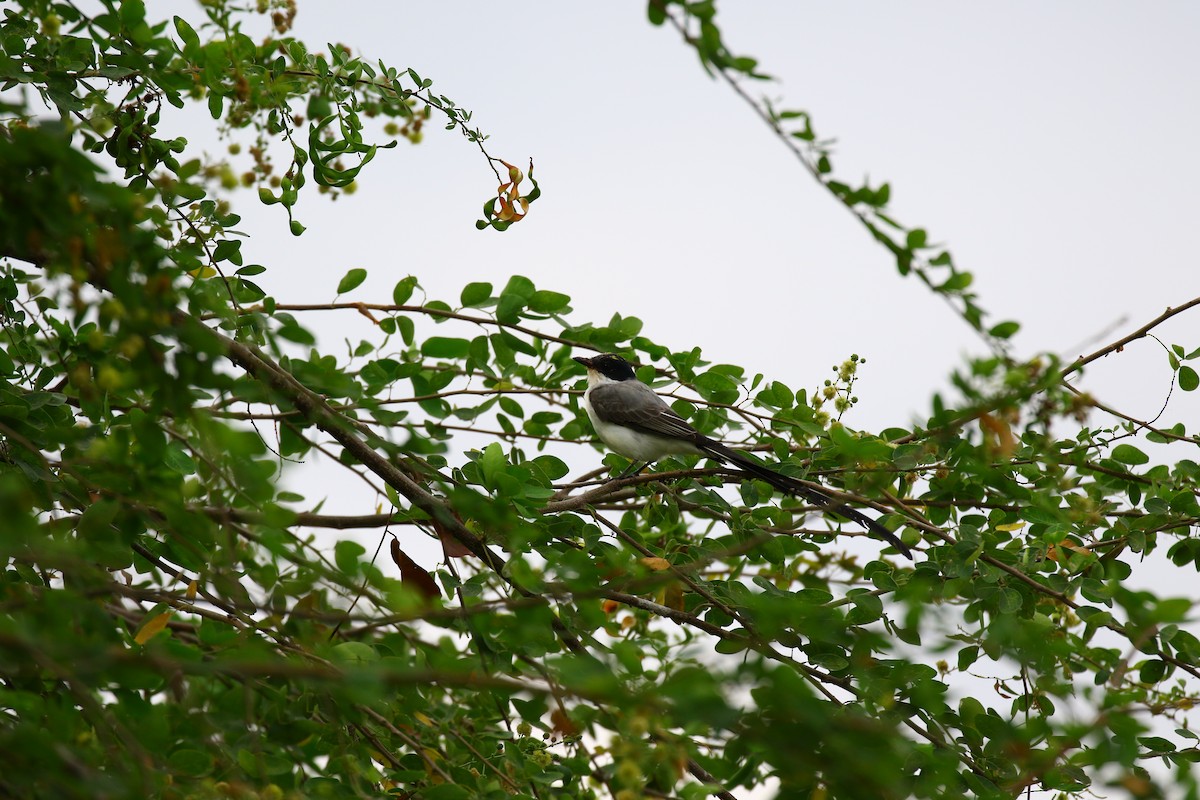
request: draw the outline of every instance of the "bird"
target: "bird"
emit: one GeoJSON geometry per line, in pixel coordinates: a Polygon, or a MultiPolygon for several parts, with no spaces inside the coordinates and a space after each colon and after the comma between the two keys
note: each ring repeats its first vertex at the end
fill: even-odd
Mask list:
{"type": "Polygon", "coordinates": [[[893,546],[911,561],[913,553],[895,534],[880,523],[823,492],[755,461],[745,454],[704,435],[681,417],[649,386],[638,380],[630,362],[616,354],[607,353],[589,357],[576,356],[572,359],[587,369],[588,386],[583,397],[583,406],[598,436],[605,446],[643,466],[668,455],[704,455],[767,483],[780,491],[806,500],[823,509],[849,518],[893,546]]]}

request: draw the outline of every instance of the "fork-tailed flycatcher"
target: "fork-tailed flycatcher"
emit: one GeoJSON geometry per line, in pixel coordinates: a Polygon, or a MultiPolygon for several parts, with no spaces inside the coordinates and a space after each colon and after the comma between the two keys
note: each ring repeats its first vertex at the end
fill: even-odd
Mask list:
{"type": "Polygon", "coordinates": [[[583,405],[600,439],[614,451],[637,462],[651,462],[672,454],[704,455],[738,469],[773,486],[780,491],[800,497],[819,507],[846,517],[860,524],[895,547],[911,560],[912,552],[893,532],[855,509],[848,507],[826,494],[754,461],[744,454],[703,435],[681,417],[651,388],[637,379],[632,366],[622,357],[612,354],[603,354],[591,358],[575,357],[575,361],[587,368],[588,386],[583,399],[583,405]]]}

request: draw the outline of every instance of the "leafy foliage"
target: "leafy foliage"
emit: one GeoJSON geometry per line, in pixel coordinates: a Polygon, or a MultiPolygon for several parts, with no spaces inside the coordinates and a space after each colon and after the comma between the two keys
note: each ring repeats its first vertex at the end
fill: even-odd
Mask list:
{"type": "MultiPolygon", "coordinates": [[[[788,797],[1009,797],[1028,789],[1075,797],[1094,791],[1197,797],[1197,743],[1189,721],[1200,675],[1200,642],[1188,626],[1200,548],[1196,434],[1125,417],[1097,426],[1095,402],[1070,382],[1085,366],[1198,304],[1195,299],[1076,363],[1012,358],[1001,344],[1017,323],[985,326],[966,272],[885,214],[889,189],[837,185],[807,113],[767,110],[764,121],[801,150],[814,175],[896,255],[898,267],[949,298],[992,347],[954,375],[956,397],[935,396],[921,426],[860,433],[841,423],[861,360],[852,356],[812,392],[648,340],[634,317],[588,325],[571,318],[570,297],[514,275],[504,287],[469,282],[454,304],[424,297],[416,276],[397,282],[390,303],[330,303],[370,321],[373,335],[342,358],[324,350],[299,307],[269,296],[251,280],[271,265],[244,264],[228,191],[243,185],[285,209],[294,235],[302,190],[348,192],[368,162],[400,136],[415,144],[435,111],[506,174],[479,227],[501,230],[524,216],[539,189],[519,190],[526,175],[482,151],[483,135],[417,71],[369,63],[339,45],[319,54],[287,35],[294,6],[260,3],[271,32],[259,42],[243,31],[265,20],[221,1],[202,3],[203,19],[152,20],[143,2],[125,0],[88,15],[72,2],[23,2],[0,26],[4,126],[0,136],[0,513],[5,577],[0,596],[0,790],[21,797],[360,797],[733,796],[766,784],[788,797]],[[830,518],[808,528],[813,509],[690,459],[664,461],[652,473],[612,480],[597,471],[572,480],[565,443],[590,439],[574,351],[625,352],[701,431],[741,443],[874,509],[921,554],[915,566],[858,555],[879,545],[830,518]],[[376,488],[380,510],[358,516],[327,515],[288,488],[286,466],[318,454],[376,488]],[[250,169],[189,157],[189,142],[157,136],[164,112],[203,103],[223,133],[250,132],[250,169]],[[1177,571],[1162,593],[1132,588],[1132,574],[1150,558],[1177,571]],[[376,528],[395,570],[334,530],[376,528]],[[445,558],[432,572],[410,555],[417,536],[440,541],[445,558]],[[1173,464],[1150,457],[1148,442],[1184,451],[1173,464]]],[[[676,24],[711,73],[741,83],[761,78],[754,60],[729,54],[710,4],[653,1],[651,22],[676,24]]],[[[1195,344],[1168,348],[1169,367],[1181,391],[1197,389],[1195,344]]],[[[330,289],[352,293],[368,275],[355,268],[330,289]]]]}

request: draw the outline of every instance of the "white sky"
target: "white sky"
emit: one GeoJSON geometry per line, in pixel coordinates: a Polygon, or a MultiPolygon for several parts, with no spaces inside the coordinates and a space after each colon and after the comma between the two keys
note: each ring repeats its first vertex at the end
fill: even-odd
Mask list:
{"type": "MultiPolygon", "coordinates": [[[[710,361],[736,363],[796,388],[817,386],[851,352],[867,357],[848,425],[869,430],[912,424],[966,353],[983,353],[979,339],[938,298],[896,272],[893,259],[800,167],[727,86],[709,79],[672,29],[649,26],[644,3],[325,3],[302,0],[295,33],[314,49],[332,41],[434,80],[434,89],[474,112],[492,154],[523,166],[532,155],[544,193],[525,221],[503,234],[476,231],[473,223],[496,182],[476,148],[432,122],[423,145],[382,151],[363,174],[357,193],[329,204],[312,193],[296,209],[309,232],[290,238],[280,207],[262,208],[249,193],[240,196],[247,261],[267,265],[261,284],[282,302],[330,302],[339,278],[351,267],[367,268],[371,277],[350,298],[388,303],[396,280],[415,273],[431,296],[455,304],[463,284],[481,280],[502,286],[514,272],[573,297],[574,322],[604,322],[616,311],[643,319],[645,335],[678,351],[699,345],[710,361]]],[[[831,3],[727,2],[718,17],[729,45],[781,81],[750,88],[812,115],[819,136],[837,139],[835,171],[845,181],[891,182],[893,216],[949,247],[961,269],[970,270],[991,322],[1019,320],[1018,356],[1049,350],[1070,358],[1091,351],[1200,294],[1195,235],[1200,228],[1200,4],[1185,2],[831,3]]],[[[1167,359],[1158,344],[1145,339],[1093,366],[1080,384],[1107,403],[1145,420],[1157,415],[1171,384],[1167,359]]],[[[333,512],[373,511],[360,483],[332,478],[328,465],[300,471],[300,490],[333,512]]],[[[326,353],[374,334],[365,317],[347,313],[314,316],[326,353]]],[[[1200,428],[1200,395],[1176,392],[1159,424],[1200,428]]],[[[1164,342],[1200,348],[1199,309],[1157,329],[1164,342]]],[[[1176,571],[1150,567],[1130,582],[1154,582],[1164,595],[1195,592],[1176,571]]],[[[1177,443],[1154,454],[1165,461],[1200,457],[1194,447],[1177,443]]],[[[597,451],[581,447],[570,459],[577,473],[599,464],[597,451]]],[[[441,558],[436,544],[413,548],[404,547],[427,568],[441,558]]],[[[378,532],[338,532],[373,548],[378,532]]]]}
{"type": "MultiPolygon", "coordinates": [[[[339,278],[353,266],[368,269],[371,278],[348,298],[389,303],[395,281],[415,273],[431,296],[456,304],[462,285],[477,280],[502,286],[514,272],[573,297],[574,322],[605,322],[615,310],[644,320],[644,335],[678,350],[699,346],[710,361],[739,364],[796,388],[817,386],[851,352],[867,357],[847,424],[867,431],[912,424],[966,353],[983,353],[980,341],[939,298],[896,273],[893,259],[800,166],[727,86],[709,79],[672,29],[649,26],[642,3],[360,3],[301,2],[295,34],[316,49],[331,41],[434,80],[434,89],[473,111],[492,154],[523,166],[532,155],[543,193],[526,220],[503,234],[473,228],[483,202],[496,188],[492,173],[474,146],[432,121],[423,144],[382,151],[362,175],[357,193],[331,203],[311,192],[296,209],[308,232],[291,238],[280,207],[262,208],[249,192],[234,197],[250,237],[242,252],[270,270],[257,280],[281,302],[330,302],[339,278]]],[[[1072,358],[1133,330],[1165,310],[1200,294],[1200,271],[1194,241],[1200,209],[1200,46],[1200,4],[1006,2],[1003,7],[943,2],[841,4],[725,2],[719,20],[734,52],[754,56],[779,83],[751,85],[784,107],[808,110],[820,137],[837,139],[835,170],[846,181],[891,182],[893,216],[949,247],[960,268],[970,270],[991,322],[1018,319],[1017,355],[1050,350],[1072,358]]],[[[1093,366],[1082,383],[1103,401],[1143,420],[1158,414],[1171,384],[1167,359],[1157,343],[1145,339],[1093,366]]],[[[294,475],[311,502],[328,496],[326,510],[362,513],[375,503],[353,479],[331,484],[328,468],[294,475]]],[[[311,316],[327,353],[375,333],[365,317],[347,312],[311,316]]],[[[1200,313],[1193,310],[1157,330],[1166,343],[1200,348],[1200,313]]],[[[1176,391],[1160,424],[1200,425],[1200,396],[1176,391]]],[[[599,463],[596,451],[585,447],[568,457],[578,473],[599,463]]],[[[1166,461],[1200,456],[1184,443],[1155,454],[1166,461]]],[[[201,145],[207,123],[184,132],[201,145]]]]}
{"type": "MultiPolygon", "coordinates": [[[[671,29],[650,27],[641,4],[301,3],[296,33],[313,45],[337,41],[402,68],[411,66],[474,115],[492,154],[521,165],[532,155],[544,193],[526,220],[502,235],[472,227],[495,181],[475,148],[433,124],[423,144],[382,152],[363,174],[358,193],[330,205],[312,194],[297,210],[309,231],[297,241],[287,235],[279,208],[256,209],[252,196],[241,195],[249,256],[271,268],[262,284],[283,302],[328,301],[348,268],[365,267],[372,277],[352,298],[388,302],[394,281],[413,272],[433,296],[455,304],[462,284],[485,279],[500,287],[513,272],[572,296],[576,321],[605,321],[615,310],[645,320],[644,334],[677,350],[699,345],[711,361],[741,364],[795,387],[816,386],[851,351],[868,358],[849,425],[868,429],[909,424],[965,352],[982,352],[978,340],[939,298],[897,275],[892,258],[802,170],[726,86],[709,79],[671,29]]],[[[1193,240],[1200,203],[1200,156],[1193,140],[1200,125],[1200,6],[1192,3],[1006,3],[1001,7],[943,2],[842,4],[726,2],[719,17],[727,42],[781,82],[750,87],[813,115],[818,135],[838,140],[835,170],[848,181],[891,182],[893,215],[948,245],[993,317],[1021,321],[1018,354],[1047,350],[1078,356],[1200,293],[1200,275],[1193,240]],[[1087,340],[1121,320],[1127,322],[1099,343],[1087,340]]],[[[1088,383],[1104,401],[1143,419],[1157,414],[1170,384],[1168,362],[1157,345],[1145,340],[1091,370],[1088,383]]],[[[1200,347],[1200,316],[1194,313],[1159,329],[1166,342],[1200,347]]],[[[1200,402],[1177,391],[1164,420],[1198,420],[1200,402]]],[[[332,330],[354,339],[369,333],[365,318],[344,314],[332,330]]]]}
{"type": "MultiPolygon", "coordinates": [[[[314,50],[331,41],[434,80],[434,89],[474,112],[492,154],[522,166],[533,156],[543,193],[526,220],[502,235],[473,226],[496,181],[476,149],[432,120],[424,144],[382,151],[362,174],[357,193],[330,203],[310,192],[296,212],[309,231],[293,239],[279,207],[261,208],[250,192],[234,197],[244,221],[246,259],[269,267],[257,280],[282,303],[327,302],[347,269],[365,267],[371,276],[349,299],[389,303],[394,282],[415,273],[431,297],[456,304],[462,285],[479,280],[502,286],[514,272],[573,297],[573,322],[605,322],[615,311],[643,319],[645,335],[678,351],[700,346],[710,361],[739,364],[796,388],[818,386],[850,352],[867,358],[848,425],[869,430],[911,425],[967,353],[983,353],[980,341],[939,298],[896,273],[893,259],[811,178],[727,86],[709,79],[672,29],[649,26],[644,3],[426,3],[301,1],[295,34],[314,50]]],[[[1049,350],[1071,358],[1099,347],[1200,293],[1195,235],[1200,228],[1200,4],[1186,2],[826,3],[725,2],[718,20],[733,51],[755,57],[780,83],[751,85],[751,91],[812,114],[818,135],[837,140],[835,171],[845,182],[891,183],[893,216],[949,247],[959,267],[970,271],[990,321],[1019,320],[1018,356],[1049,350]]],[[[1107,403],[1145,420],[1155,416],[1167,395],[1171,374],[1162,348],[1146,339],[1092,367],[1081,384],[1107,403]]],[[[311,503],[327,496],[329,512],[367,513],[377,501],[343,471],[311,461],[292,478],[311,503]]],[[[352,312],[305,317],[322,334],[322,350],[342,356],[338,341],[375,337],[370,321],[352,312]]],[[[1159,424],[1200,428],[1200,395],[1176,392],[1159,424]]],[[[1200,309],[1157,329],[1164,342],[1200,348],[1200,309]]],[[[1131,580],[1170,595],[1195,592],[1160,561],[1131,580]]],[[[441,559],[437,544],[405,539],[405,549],[427,568],[441,559]]],[[[580,473],[600,463],[595,449],[556,448],[580,473]]],[[[1194,447],[1177,443],[1154,454],[1165,460],[1200,457],[1194,447]]],[[[373,550],[378,531],[346,531],[322,538],[355,538],[373,550]]],[[[182,133],[202,146],[210,120],[182,133]]]]}

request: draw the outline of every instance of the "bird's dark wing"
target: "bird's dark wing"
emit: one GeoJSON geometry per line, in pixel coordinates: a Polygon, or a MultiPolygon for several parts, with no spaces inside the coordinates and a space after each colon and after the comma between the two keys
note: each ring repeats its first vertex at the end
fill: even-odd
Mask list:
{"type": "Polygon", "coordinates": [[[601,420],[626,427],[644,433],[665,438],[694,442],[703,437],[694,428],[671,409],[654,391],[644,384],[628,381],[598,385],[591,390],[589,400],[593,409],[601,420]]]}

